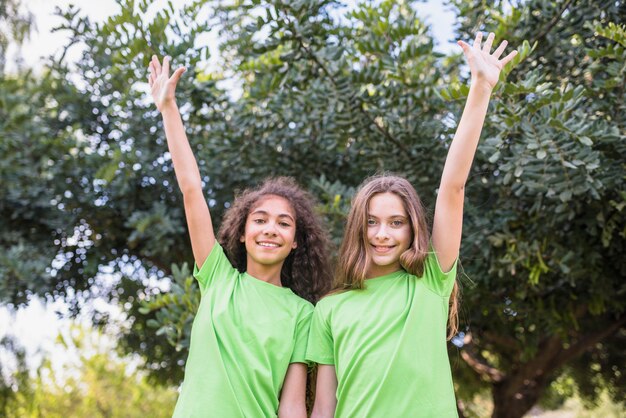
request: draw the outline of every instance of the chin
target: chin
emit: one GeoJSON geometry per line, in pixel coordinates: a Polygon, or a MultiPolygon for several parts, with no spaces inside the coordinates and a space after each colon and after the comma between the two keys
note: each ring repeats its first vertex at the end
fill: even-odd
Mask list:
{"type": "Polygon", "coordinates": [[[259,257],[255,258],[256,262],[262,265],[272,265],[280,263],[285,261],[288,255],[289,254],[285,255],[279,255],[271,256],[259,257]]]}
{"type": "Polygon", "coordinates": [[[393,264],[397,262],[398,262],[400,257],[395,255],[387,255],[383,256],[379,255],[373,255],[371,258],[375,265],[383,267],[386,266],[393,264]]]}

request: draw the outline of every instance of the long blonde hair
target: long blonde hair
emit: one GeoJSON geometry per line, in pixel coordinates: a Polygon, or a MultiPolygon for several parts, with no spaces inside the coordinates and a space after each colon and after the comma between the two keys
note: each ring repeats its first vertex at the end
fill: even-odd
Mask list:
{"type": "MultiPolygon", "coordinates": [[[[412,234],[410,247],[400,257],[400,263],[403,269],[409,273],[418,277],[422,277],[424,270],[424,262],[428,254],[430,238],[428,230],[425,210],[421,201],[413,186],[404,178],[396,175],[386,174],[380,174],[365,179],[359,187],[353,199],[339,253],[339,260],[334,288],[333,292],[362,289],[366,279],[367,268],[371,260],[367,250],[368,243],[367,238],[368,204],[374,195],[382,193],[394,193],[400,198],[409,217],[412,234]]],[[[449,303],[449,326],[448,339],[452,338],[458,331],[458,287],[456,279],[449,303]]]]}

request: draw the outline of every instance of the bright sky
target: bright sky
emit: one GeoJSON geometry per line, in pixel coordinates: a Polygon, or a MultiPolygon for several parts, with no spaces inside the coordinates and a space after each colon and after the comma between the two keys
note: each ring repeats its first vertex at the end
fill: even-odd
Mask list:
{"type": "MultiPolygon", "coordinates": [[[[21,49],[21,55],[27,67],[36,67],[41,58],[49,55],[64,45],[67,39],[67,33],[62,31],[52,32],[53,28],[62,22],[62,19],[54,15],[55,7],[58,6],[64,10],[71,4],[73,4],[86,12],[90,18],[97,20],[102,19],[102,20],[118,11],[119,7],[113,0],[101,0],[97,1],[89,0],[22,0],[22,4],[35,15],[36,31],[31,34],[31,39],[21,49]]],[[[15,52],[14,48],[9,50],[8,70],[13,69],[10,60],[15,52]]],[[[78,55],[68,57],[71,59],[77,59],[78,55]]],[[[77,50],[72,53],[77,54],[77,50]]]]}
{"type": "MultiPolygon", "coordinates": [[[[33,33],[31,40],[21,48],[22,57],[26,65],[36,67],[42,58],[61,48],[66,42],[68,33],[63,31],[51,32],[52,28],[58,25],[62,20],[54,14],[55,7],[59,6],[64,10],[72,3],[88,15],[92,20],[101,21],[119,11],[119,5],[113,0],[23,0],[23,4],[35,15],[37,32],[33,33]]],[[[431,0],[425,3],[417,3],[418,14],[431,25],[434,37],[437,41],[439,51],[447,52],[456,47],[453,37],[454,14],[444,6],[443,2],[431,0]]],[[[158,10],[166,4],[167,0],[155,0],[151,7],[154,10],[158,10]]],[[[78,59],[79,51],[75,48],[70,51],[69,59],[78,59]]],[[[10,59],[16,51],[12,48],[9,52],[10,59]]],[[[189,2],[189,0],[178,0],[176,4],[189,2]]],[[[14,68],[9,60],[9,70],[14,68]]],[[[354,0],[350,0],[346,3],[354,3],[354,0]]]]}
{"type": "MultiPolygon", "coordinates": [[[[30,40],[20,49],[26,66],[36,68],[41,58],[49,55],[64,45],[67,40],[67,32],[52,33],[51,29],[60,23],[61,19],[54,15],[55,6],[65,9],[71,4],[76,5],[93,20],[102,21],[118,11],[119,7],[114,0],[22,0],[27,8],[35,14],[37,32],[33,33],[30,40]]],[[[67,332],[68,322],[58,318],[54,311],[65,312],[65,306],[59,302],[47,306],[38,299],[34,299],[28,308],[19,310],[13,313],[4,307],[0,307],[0,338],[7,334],[13,335],[27,348],[30,365],[35,367],[41,360],[40,350],[51,352],[55,338],[60,331],[67,332]]],[[[438,44],[437,49],[442,52],[448,52],[456,48],[456,44],[452,41],[454,17],[453,13],[445,9],[441,1],[430,0],[426,3],[418,3],[419,15],[430,24],[438,44]]],[[[69,51],[68,59],[77,59],[80,51],[75,48],[69,51]]],[[[16,50],[9,49],[8,71],[14,68],[10,60],[16,50]]],[[[156,0],[152,7],[158,10],[161,4],[166,4],[166,0],[156,0]]],[[[6,360],[0,351],[0,363],[6,364],[6,360]]],[[[52,352],[53,359],[64,354],[52,352]]]]}

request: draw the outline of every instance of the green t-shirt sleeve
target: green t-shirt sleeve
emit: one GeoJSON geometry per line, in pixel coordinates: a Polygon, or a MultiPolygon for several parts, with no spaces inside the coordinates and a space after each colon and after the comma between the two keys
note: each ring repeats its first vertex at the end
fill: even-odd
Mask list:
{"type": "Polygon", "coordinates": [[[454,263],[450,270],[447,272],[443,272],[438,260],[436,253],[432,247],[424,263],[424,272],[423,279],[427,287],[432,291],[444,297],[450,297],[456,278],[457,264],[458,258],[454,263]]]}
{"type": "Polygon", "coordinates": [[[201,292],[203,294],[205,290],[215,282],[214,281],[234,278],[238,275],[238,271],[234,268],[226,256],[220,244],[216,242],[213,248],[201,267],[199,268],[194,262],[194,270],[193,275],[199,283],[201,292]]]}
{"type": "Polygon", "coordinates": [[[317,305],[313,313],[308,340],[306,355],[308,361],[326,365],[335,365],[334,350],[334,344],[329,322],[329,312],[324,308],[326,307],[322,299],[317,305]]]}
{"type": "Polygon", "coordinates": [[[300,317],[297,322],[295,332],[295,340],[294,349],[289,363],[307,363],[306,356],[307,345],[308,341],[311,321],[313,314],[313,306],[309,303],[307,303],[305,308],[300,311],[300,317]]]}

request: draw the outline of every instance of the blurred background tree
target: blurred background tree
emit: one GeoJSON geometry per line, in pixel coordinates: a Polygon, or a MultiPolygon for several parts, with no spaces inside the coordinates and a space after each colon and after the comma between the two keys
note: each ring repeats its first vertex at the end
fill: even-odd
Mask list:
{"type": "Polygon", "coordinates": [[[29,36],[34,27],[34,15],[28,11],[21,10],[21,0],[0,0],[0,76],[3,76],[6,68],[7,60],[12,58],[17,61],[18,67],[21,65],[19,54],[14,57],[7,57],[9,45],[13,44],[17,46],[22,46],[23,42],[29,39],[29,36]]]}
{"type": "Polygon", "coordinates": [[[51,418],[84,417],[121,418],[170,417],[177,397],[176,389],[169,387],[155,386],[148,381],[145,371],[137,370],[138,361],[129,356],[122,358],[117,357],[112,349],[114,341],[99,333],[74,324],[66,335],[59,334],[55,345],[56,349],[72,354],[65,359],[63,364],[53,364],[50,353],[46,355],[35,375],[14,383],[19,390],[6,403],[1,410],[5,418],[51,418]]]}
{"type": "MultiPolygon", "coordinates": [[[[66,63],[63,50],[49,60],[41,77],[25,72],[0,78],[0,180],[4,186],[0,191],[0,303],[19,308],[34,294],[64,299],[76,314],[92,299],[102,297],[122,307],[122,320],[97,311],[92,317],[99,326],[123,320],[118,350],[143,355],[153,380],[169,384],[180,383],[199,292],[189,274],[190,251],[182,208],[160,120],[147,94],[146,68],[150,55],[172,55],[175,64],[189,67],[177,91],[187,131],[198,160],[216,226],[236,191],[272,175],[292,175],[317,196],[337,243],[354,186],[378,170],[394,171],[409,178],[432,210],[444,158],[468,91],[468,73],[461,55],[437,53],[428,27],[420,17],[420,1],[359,2],[347,12],[337,1],[196,1],[178,9],[150,10],[152,2],[119,0],[121,12],[102,23],[91,22],[73,7],[62,12],[71,43],[87,47],[77,64],[66,63]],[[219,69],[206,69],[210,49],[202,35],[211,30],[219,32],[219,69]]],[[[491,31],[521,51],[494,94],[468,185],[460,283],[463,289],[461,331],[449,347],[461,415],[476,416],[470,400],[487,393],[493,398],[493,417],[522,417],[534,404],[556,407],[572,392],[562,391],[564,378],[591,405],[606,391],[615,402],[624,402],[626,234],[624,110],[625,44],[622,1],[453,1],[449,2],[458,15],[457,37],[470,40],[476,30],[491,31]]]]}

